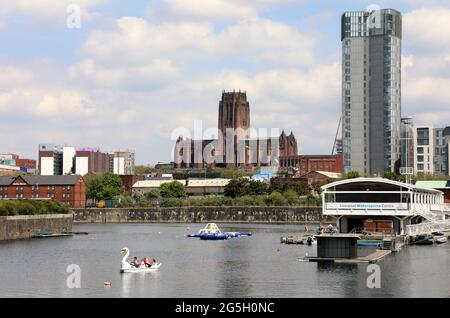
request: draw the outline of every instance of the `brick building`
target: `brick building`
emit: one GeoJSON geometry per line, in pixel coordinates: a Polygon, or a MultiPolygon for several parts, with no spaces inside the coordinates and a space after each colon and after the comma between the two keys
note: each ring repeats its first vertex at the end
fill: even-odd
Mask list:
{"type": "Polygon", "coordinates": [[[126,191],[131,194],[132,192],[133,185],[139,181],[143,181],[144,179],[144,175],[120,175],[125,191],[126,191]]]}
{"type": "Polygon", "coordinates": [[[301,176],[310,172],[315,171],[323,171],[328,172],[343,173],[343,159],[342,154],[338,154],[334,155],[306,155],[288,156],[280,157],[280,167],[282,170],[297,169],[296,175],[301,176]]]}
{"type": "Polygon", "coordinates": [[[73,208],[84,208],[86,204],[86,186],[82,177],[78,175],[64,176],[39,176],[21,175],[19,176],[8,176],[0,177],[0,200],[18,200],[22,199],[43,200],[53,200],[68,204],[73,208]]]}
{"type": "Polygon", "coordinates": [[[110,171],[110,155],[106,153],[101,152],[98,148],[77,148],[75,152],[74,160],[75,164],[74,166],[75,174],[81,175],[85,175],[89,173],[102,174],[110,171]]]}
{"type": "Polygon", "coordinates": [[[79,175],[84,176],[91,173],[96,174],[104,174],[109,172],[121,175],[134,175],[135,155],[133,151],[103,152],[97,147],[92,147],[78,148],[70,146],[65,146],[49,144],[41,144],[39,147],[38,162],[40,175],[79,175]]]}
{"type": "Polygon", "coordinates": [[[15,166],[21,168],[25,168],[28,170],[32,170],[33,172],[36,168],[36,160],[30,159],[20,158],[20,156],[16,154],[10,153],[6,154],[0,154],[0,164],[4,165],[15,166]]]}

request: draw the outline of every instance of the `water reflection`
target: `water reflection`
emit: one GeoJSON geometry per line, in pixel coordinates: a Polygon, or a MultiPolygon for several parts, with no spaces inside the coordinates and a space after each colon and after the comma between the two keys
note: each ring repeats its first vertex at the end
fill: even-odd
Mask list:
{"type": "MultiPolygon", "coordinates": [[[[131,297],[135,297],[138,295],[142,296],[146,295],[149,290],[151,290],[154,292],[158,290],[158,284],[159,272],[155,272],[139,273],[121,273],[121,283],[119,287],[121,292],[120,296],[126,298],[131,297]]],[[[153,297],[157,296],[157,293],[154,293],[153,297]]]]}
{"type": "Polygon", "coordinates": [[[27,296],[60,297],[363,297],[446,297],[450,294],[450,244],[434,247],[408,247],[401,252],[387,257],[377,264],[381,267],[381,289],[368,289],[367,284],[367,264],[353,265],[297,262],[297,257],[315,254],[316,247],[297,245],[281,245],[279,239],[283,235],[296,235],[303,230],[303,226],[263,225],[221,225],[225,231],[252,231],[255,236],[224,241],[206,241],[185,238],[186,228],[190,226],[193,232],[202,225],[122,224],[118,225],[104,224],[100,225],[77,225],[74,230],[90,232],[88,236],[75,236],[71,238],[9,242],[0,243],[0,297],[23,297],[27,296]],[[126,246],[130,248],[131,256],[155,258],[163,264],[158,272],[147,273],[130,273],[120,274],[121,249],[126,246]],[[66,285],[67,274],[66,269],[68,264],[78,264],[82,270],[82,289],[68,289],[66,285]],[[104,281],[111,281],[111,288],[104,288],[104,281]]]}

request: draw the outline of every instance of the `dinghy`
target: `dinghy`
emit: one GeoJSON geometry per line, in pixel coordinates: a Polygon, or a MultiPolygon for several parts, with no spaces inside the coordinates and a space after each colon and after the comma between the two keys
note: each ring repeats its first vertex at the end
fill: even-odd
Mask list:
{"type": "Polygon", "coordinates": [[[135,273],[140,272],[138,273],[152,272],[157,271],[161,265],[161,263],[157,262],[153,264],[150,266],[143,264],[139,266],[135,266],[131,264],[128,262],[128,258],[130,253],[129,249],[125,247],[121,250],[121,254],[125,254],[122,260],[120,272],[123,273],[135,273]]]}

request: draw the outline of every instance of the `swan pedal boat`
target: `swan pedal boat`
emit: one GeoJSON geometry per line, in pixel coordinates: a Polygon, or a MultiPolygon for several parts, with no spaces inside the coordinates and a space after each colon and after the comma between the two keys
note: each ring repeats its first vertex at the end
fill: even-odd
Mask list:
{"type": "Polygon", "coordinates": [[[157,271],[162,264],[158,262],[155,263],[150,267],[143,265],[136,267],[132,265],[128,262],[128,259],[130,252],[128,248],[124,248],[121,250],[121,254],[124,254],[124,258],[123,256],[120,272],[121,273],[140,273],[153,272],[157,271]]]}

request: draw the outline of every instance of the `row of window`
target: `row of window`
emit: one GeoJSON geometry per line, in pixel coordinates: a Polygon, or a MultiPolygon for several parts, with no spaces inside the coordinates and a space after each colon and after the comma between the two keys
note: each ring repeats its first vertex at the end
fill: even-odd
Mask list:
{"type": "MultiPolygon", "coordinates": [[[[17,194],[16,193],[15,198],[19,199],[25,198],[24,195],[25,194],[17,194]]],[[[8,194],[4,193],[6,194],[0,194],[0,199],[4,199],[8,198],[8,194]]],[[[64,194],[63,193],[62,198],[67,199],[65,198],[69,199],[70,198],[70,194],[64,194]]],[[[55,194],[52,194],[48,193],[46,197],[49,198],[55,198],[55,194]]],[[[33,193],[32,198],[40,198],[39,194],[34,194],[33,193]]],[[[10,197],[13,198],[14,196],[10,197]]]]}
{"type": "MultiPolygon", "coordinates": [[[[22,186],[16,186],[16,191],[23,191],[24,189],[24,187],[22,186]]],[[[65,190],[69,191],[71,190],[71,186],[66,186],[68,187],[62,187],[63,192],[65,190]]],[[[0,187],[0,191],[7,191],[8,187],[0,187]]],[[[32,190],[35,191],[35,190],[39,190],[39,187],[37,186],[32,186],[32,190]]],[[[55,187],[53,186],[48,186],[47,189],[50,190],[55,190],[55,187]]]]}

